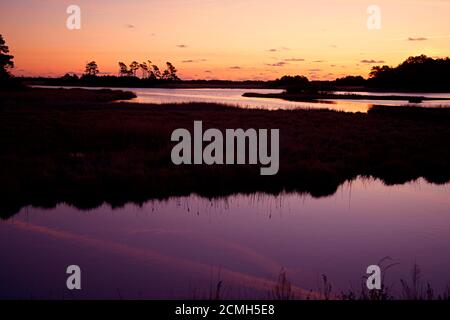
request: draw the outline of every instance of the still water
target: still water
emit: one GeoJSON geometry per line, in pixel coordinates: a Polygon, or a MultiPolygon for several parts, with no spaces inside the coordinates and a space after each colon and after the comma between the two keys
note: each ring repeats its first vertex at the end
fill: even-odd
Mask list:
{"type": "MultiPolygon", "coordinates": [[[[130,102],[143,103],[154,103],[158,104],[169,103],[202,102],[206,102],[221,103],[236,106],[243,108],[260,108],[272,110],[281,109],[310,108],[314,109],[321,108],[350,112],[366,112],[373,105],[387,105],[391,106],[406,105],[416,105],[425,107],[438,106],[450,106],[450,101],[428,101],[418,104],[411,104],[402,101],[388,100],[376,100],[376,95],[402,95],[446,98],[450,99],[450,93],[393,93],[385,92],[381,93],[365,92],[335,92],[339,94],[351,93],[374,96],[374,100],[334,100],[324,99],[325,102],[318,103],[306,102],[293,102],[280,99],[243,97],[242,95],[247,92],[264,93],[281,93],[283,90],[269,89],[178,89],[156,88],[107,88],[110,89],[118,89],[132,91],[138,96],[130,102]]],[[[87,89],[98,89],[100,88],[84,87],[87,89]]],[[[38,86],[48,88],[48,86],[38,86]]]]}
{"type": "Polygon", "coordinates": [[[425,107],[438,106],[450,106],[450,101],[428,101],[418,104],[410,104],[405,101],[387,100],[376,100],[376,95],[402,95],[431,97],[446,98],[450,99],[450,93],[439,93],[435,94],[425,93],[391,93],[385,92],[381,93],[359,92],[335,92],[338,94],[347,94],[351,93],[365,95],[373,95],[375,100],[338,100],[324,99],[323,102],[316,103],[308,102],[296,102],[279,99],[269,98],[261,98],[243,97],[242,95],[247,92],[266,93],[281,93],[283,90],[267,89],[183,89],[133,88],[132,91],[136,93],[137,97],[133,102],[146,103],[172,103],[195,102],[211,102],[228,104],[244,108],[260,108],[272,110],[281,109],[310,108],[329,109],[350,112],[367,112],[372,105],[386,105],[390,106],[407,105],[417,105],[425,107]]]}
{"type": "Polygon", "coordinates": [[[420,266],[424,283],[429,281],[436,292],[441,292],[450,281],[450,185],[433,185],[422,180],[398,186],[387,186],[377,180],[359,178],[341,186],[333,196],[320,198],[297,194],[269,195],[265,194],[235,195],[226,198],[210,200],[193,195],[161,201],[149,201],[141,206],[129,204],[122,208],[112,208],[107,204],[89,211],[82,211],[62,203],[53,209],[25,208],[8,220],[0,222],[0,298],[69,298],[103,298],[124,299],[147,298],[208,298],[215,295],[217,284],[221,281],[220,298],[268,298],[281,269],[285,271],[296,293],[318,290],[322,273],[326,275],[338,294],[341,290],[359,290],[367,265],[376,264],[387,255],[397,264],[386,272],[386,282],[396,290],[400,290],[400,278],[409,279],[414,262],[420,266]],[[66,289],[66,267],[73,264],[80,265],[82,272],[82,290],[74,292],[66,289]]]}

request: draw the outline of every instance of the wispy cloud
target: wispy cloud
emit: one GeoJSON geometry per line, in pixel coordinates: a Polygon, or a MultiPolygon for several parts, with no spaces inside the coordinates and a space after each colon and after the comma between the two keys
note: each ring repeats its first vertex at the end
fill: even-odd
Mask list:
{"type": "Polygon", "coordinates": [[[126,24],[125,27],[129,29],[134,29],[137,27],[135,25],[131,24],[126,24]]]}
{"type": "Polygon", "coordinates": [[[204,62],[208,60],[206,59],[188,59],[186,60],[182,60],[182,63],[193,63],[204,62]]]}
{"type": "Polygon", "coordinates": [[[288,63],[284,61],[280,61],[280,62],[270,64],[266,64],[267,66],[276,67],[282,67],[288,64],[288,63]]]}
{"type": "Polygon", "coordinates": [[[181,48],[187,48],[188,46],[184,44],[179,44],[177,45],[176,46],[176,47],[181,48]]]}
{"type": "Polygon", "coordinates": [[[292,50],[291,49],[287,47],[281,46],[283,47],[276,48],[272,48],[266,51],[271,52],[287,51],[288,51],[292,50]]]}
{"type": "Polygon", "coordinates": [[[229,67],[229,69],[237,70],[242,69],[240,66],[233,66],[229,67]]]}
{"type": "Polygon", "coordinates": [[[288,62],[298,62],[305,61],[305,59],[301,58],[286,58],[288,59],[283,59],[283,61],[288,62]]]}
{"type": "Polygon", "coordinates": [[[425,41],[429,39],[424,37],[419,37],[413,38],[415,37],[410,37],[406,40],[411,41],[425,41]]]}
{"type": "Polygon", "coordinates": [[[360,61],[361,63],[372,64],[381,63],[385,63],[385,61],[381,60],[368,59],[364,59],[360,61]]]}

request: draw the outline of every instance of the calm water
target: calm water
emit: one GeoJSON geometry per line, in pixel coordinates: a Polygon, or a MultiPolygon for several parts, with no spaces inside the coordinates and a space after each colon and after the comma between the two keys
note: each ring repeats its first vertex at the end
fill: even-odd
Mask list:
{"type": "MultiPolygon", "coordinates": [[[[293,102],[280,99],[264,98],[253,98],[241,96],[246,92],[269,93],[279,93],[283,90],[265,89],[172,89],[150,88],[108,88],[111,89],[119,89],[132,91],[138,96],[131,102],[144,103],[172,103],[195,102],[211,102],[228,104],[245,108],[262,108],[271,110],[280,109],[309,108],[326,108],[336,110],[351,112],[366,112],[373,105],[389,105],[393,106],[404,105],[412,105],[402,101],[374,100],[324,100],[328,103],[293,102]]],[[[450,98],[450,93],[389,93],[353,92],[356,94],[366,94],[375,96],[380,95],[401,95],[450,98]]],[[[448,101],[429,101],[419,104],[412,104],[426,107],[433,106],[450,106],[450,100],[448,101]]],[[[85,87],[88,89],[99,89],[97,88],[85,87]]],[[[344,94],[346,92],[336,92],[344,94]]]]}
{"type": "Polygon", "coordinates": [[[437,186],[421,180],[400,186],[385,186],[380,182],[361,178],[342,186],[334,196],[316,199],[306,195],[288,194],[277,196],[262,194],[232,196],[225,199],[211,201],[194,195],[165,201],[150,201],[141,207],[131,204],[115,210],[106,205],[90,211],[81,211],[63,204],[54,209],[25,208],[10,220],[0,222],[0,298],[192,298],[207,297],[219,280],[223,281],[223,298],[267,297],[281,269],[285,269],[296,290],[317,290],[321,274],[326,274],[336,289],[358,289],[366,267],[389,255],[398,264],[387,272],[387,283],[394,283],[399,290],[399,278],[409,278],[411,266],[416,262],[420,265],[423,280],[431,282],[437,292],[450,282],[450,185],[437,186]],[[73,263],[82,268],[82,290],[73,294],[65,288],[65,268],[73,263]]]}

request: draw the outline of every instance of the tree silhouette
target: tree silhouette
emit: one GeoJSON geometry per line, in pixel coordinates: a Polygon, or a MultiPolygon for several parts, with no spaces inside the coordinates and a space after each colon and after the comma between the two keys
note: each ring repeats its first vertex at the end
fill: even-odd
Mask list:
{"type": "Polygon", "coordinates": [[[153,64],[151,60],[148,60],[141,63],[134,61],[129,65],[129,69],[124,62],[118,62],[119,68],[119,75],[124,77],[131,76],[136,77],[138,70],[141,70],[143,80],[150,80],[154,81],[161,80],[172,81],[181,80],[177,75],[177,70],[172,63],[168,62],[165,64],[167,65],[166,69],[162,73],[157,65],[153,64]]]}
{"type": "Polygon", "coordinates": [[[146,63],[147,62],[144,62],[139,65],[141,70],[142,70],[142,78],[148,78],[148,67],[146,63]]]}
{"type": "Polygon", "coordinates": [[[180,80],[180,79],[177,75],[177,70],[173,65],[172,63],[168,62],[166,62],[167,67],[163,74],[163,79],[170,80],[180,80]]]}
{"type": "Polygon", "coordinates": [[[152,61],[148,60],[147,62],[148,72],[148,79],[150,79],[155,80],[156,78],[156,76],[155,76],[152,64],[152,61]]]}
{"type": "Polygon", "coordinates": [[[125,63],[121,62],[118,62],[119,66],[119,72],[120,76],[131,76],[132,74],[131,70],[128,70],[128,68],[125,63]]]}
{"type": "Polygon", "coordinates": [[[8,69],[12,68],[14,67],[14,63],[12,59],[14,58],[14,56],[7,54],[9,53],[9,49],[2,35],[0,33],[0,78],[8,78],[11,76],[8,69]]]}
{"type": "Polygon", "coordinates": [[[133,61],[130,65],[130,69],[134,77],[135,75],[136,77],[136,73],[139,68],[140,68],[140,64],[136,61],[133,61]]]}
{"type": "Polygon", "coordinates": [[[156,65],[152,65],[152,71],[155,78],[156,79],[162,79],[162,77],[159,67],[156,65]]]}
{"type": "Polygon", "coordinates": [[[85,69],[85,74],[89,76],[96,76],[99,72],[98,66],[95,61],[90,61],[92,62],[87,63],[85,69]]]}

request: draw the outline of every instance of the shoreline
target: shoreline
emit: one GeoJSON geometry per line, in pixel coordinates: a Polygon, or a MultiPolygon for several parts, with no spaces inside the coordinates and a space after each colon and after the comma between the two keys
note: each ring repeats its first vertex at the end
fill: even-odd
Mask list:
{"type": "MultiPolygon", "coordinates": [[[[23,83],[32,86],[45,86],[62,87],[66,86],[75,87],[86,87],[99,88],[103,87],[120,88],[143,88],[174,89],[263,89],[284,90],[289,87],[285,85],[274,85],[269,83],[250,80],[246,81],[210,80],[212,81],[194,80],[189,80],[178,82],[166,83],[147,85],[136,83],[128,85],[122,83],[116,84],[107,82],[95,84],[89,83],[69,82],[57,81],[59,80],[50,78],[43,80],[24,80],[23,83]]],[[[389,88],[381,88],[358,86],[334,86],[330,87],[319,88],[320,91],[329,92],[337,91],[352,92],[369,92],[408,93],[450,93],[450,88],[425,89],[415,90],[404,88],[395,89],[389,88]]]]}

